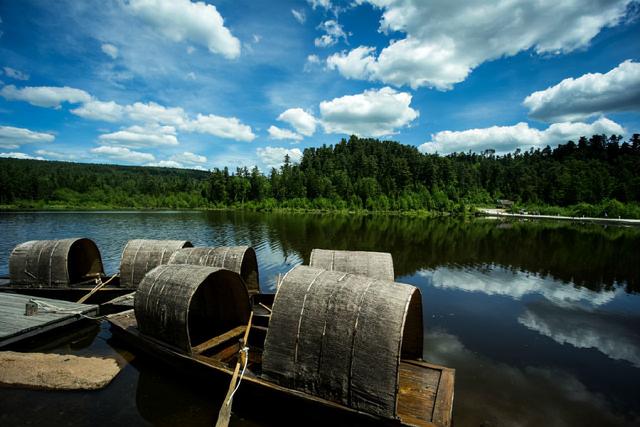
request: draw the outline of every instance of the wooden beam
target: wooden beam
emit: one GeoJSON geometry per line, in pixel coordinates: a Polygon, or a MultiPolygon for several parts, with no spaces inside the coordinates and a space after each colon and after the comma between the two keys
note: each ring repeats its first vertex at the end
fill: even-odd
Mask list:
{"type": "Polygon", "coordinates": [[[192,352],[195,354],[199,354],[209,349],[217,346],[223,343],[239,336],[243,334],[248,326],[245,325],[241,325],[222,334],[212,338],[196,346],[192,347],[192,352]]]}

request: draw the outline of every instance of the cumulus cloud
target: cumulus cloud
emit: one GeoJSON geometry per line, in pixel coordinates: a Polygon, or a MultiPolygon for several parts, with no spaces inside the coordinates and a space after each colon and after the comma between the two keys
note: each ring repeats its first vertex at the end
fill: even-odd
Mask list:
{"type": "Polygon", "coordinates": [[[596,115],[619,111],[640,111],[640,63],[627,60],[605,74],[597,73],[589,73],[577,78],[567,78],[556,85],[541,91],[534,92],[524,100],[523,105],[528,108],[530,117],[548,122],[581,120],[596,115]]]}
{"type": "Polygon", "coordinates": [[[0,95],[9,100],[17,100],[24,101],[36,106],[51,108],[60,108],[60,104],[64,102],[72,103],[79,103],[91,101],[91,97],[86,91],[65,86],[63,87],[48,87],[44,86],[36,87],[24,87],[19,89],[12,85],[7,85],[2,88],[0,95]]]}
{"type": "Polygon", "coordinates": [[[317,126],[317,120],[314,116],[300,108],[291,108],[280,114],[277,119],[289,124],[300,134],[306,136],[310,136],[314,134],[317,126]]]}
{"type": "Polygon", "coordinates": [[[1,158],[13,158],[20,159],[41,160],[46,160],[42,157],[37,156],[35,157],[25,153],[19,152],[1,152],[0,155],[1,158]]]}
{"type": "Polygon", "coordinates": [[[384,82],[398,86],[407,85],[416,88],[425,86],[445,90],[464,80],[472,70],[484,62],[513,55],[531,49],[538,54],[554,54],[567,53],[586,46],[603,28],[617,25],[625,18],[628,5],[634,0],[614,0],[606,2],[586,2],[575,0],[559,2],[555,0],[494,2],[459,0],[439,0],[426,2],[422,0],[358,0],[359,3],[369,2],[383,11],[379,30],[386,34],[404,33],[407,37],[394,40],[377,55],[374,47],[361,46],[351,51],[334,54],[326,60],[330,68],[335,68],[346,77],[384,82]]]}
{"type": "Polygon", "coordinates": [[[240,42],[224,24],[224,20],[214,5],[204,3],[199,1],[194,3],[188,0],[130,0],[127,5],[128,10],[148,24],[165,37],[175,42],[187,41],[205,46],[210,52],[220,54],[229,59],[237,58],[240,54],[241,48],[240,42]]]}
{"type": "Polygon", "coordinates": [[[396,133],[398,128],[406,126],[419,116],[419,112],[410,107],[412,96],[405,92],[398,92],[391,88],[385,87],[378,90],[368,90],[360,94],[345,96],[328,101],[321,102],[320,109],[322,124],[327,133],[356,134],[356,135],[377,137],[396,133]]]}
{"type": "Polygon", "coordinates": [[[206,115],[198,114],[195,120],[192,120],[185,124],[182,128],[189,131],[209,134],[223,138],[233,139],[240,141],[251,141],[255,139],[255,135],[250,126],[244,124],[238,119],[234,117],[223,117],[210,114],[206,115]]]}
{"type": "Polygon", "coordinates": [[[269,138],[277,140],[286,140],[301,141],[303,138],[303,136],[292,131],[287,129],[283,129],[272,125],[268,128],[269,138]]]}
{"type": "Polygon", "coordinates": [[[14,149],[24,144],[50,142],[54,141],[55,137],[54,134],[37,132],[27,129],[8,126],[0,126],[0,148],[14,149]]]}
{"type": "Polygon", "coordinates": [[[145,164],[145,166],[159,167],[174,168],[184,168],[184,165],[176,161],[172,160],[161,160],[157,162],[153,162],[145,164]]]}
{"type": "Polygon", "coordinates": [[[258,157],[264,165],[270,168],[278,168],[283,164],[285,155],[289,155],[291,162],[296,163],[300,161],[302,157],[302,153],[300,149],[297,148],[289,149],[281,147],[274,147],[268,146],[264,148],[259,148],[255,151],[258,157]]]}
{"type": "Polygon", "coordinates": [[[332,7],[332,3],[331,0],[307,0],[307,2],[311,5],[314,10],[319,7],[322,8],[326,9],[330,9],[332,7]]]}
{"type": "Polygon", "coordinates": [[[58,159],[72,159],[76,158],[76,155],[68,153],[62,153],[53,151],[45,150],[40,149],[35,151],[35,154],[49,158],[58,159]]]}
{"type": "Polygon", "coordinates": [[[30,77],[28,74],[13,68],[9,67],[3,67],[4,73],[8,77],[13,79],[25,81],[29,79],[30,77]]]}
{"type": "Polygon", "coordinates": [[[122,130],[111,133],[103,134],[99,136],[99,140],[112,144],[117,144],[126,147],[145,147],[168,146],[173,146],[179,144],[174,127],[153,125],[145,126],[134,125],[122,130]]]}
{"type": "Polygon", "coordinates": [[[625,135],[626,131],[622,126],[613,121],[603,117],[590,124],[578,122],[570,122],[554,123],[544,130],[533,129],[526,123],[522,122],[512,126],[494,126],[487,128],[472,129],[461,131],[442,131],[432,135],[430,141],[419,146],[419,150],[426,153],[437,153],[445,154],[455,152],[466,152],[470,150],[479,153],[489,149],[495,150],[497,154],[504,154],[518,149],[525,150],[532,148],[543,148],[548,145],[553,146],[572,140],[576,140],[581,136],[590,136],[596,134],[608,134],[625,135]]]}
{"type": "Polygon", "coordinates": [[[110,122],[116,122],[121,120],[126,109],[113,101],[106,102],[95,100],[91,100],[91,101],[84,103],[79,107],[71,110],[71,113],[87,119],[98,120],[110,122]]]}
{"type": "Polygon", "coordinates": [[[183,126],[187,120],[186,114],[182,108],[178,107],[166,107],[154,102],[145,103],[135,102],[134,104],[125,106],[125,109],[127,114],[131,120],[149,123],[157,123],[175,126],[183,126]]]}
{"type": "Polygon", "coordinates": [[[291,9],[291,12],[294,17],[300,24],[304,24],[306,20],[306,16],[303,10],[301,10],[291,9]]]}
{"type": "Polygon", "coordinates": [[[322,30],[325,34],[315,39],[314,43],[316,47],[327,47],[331,46],[335,44],[342,38],[347,43],[347,35],[341,25],[337,21],[333,20],[327,20],[319,25],[318,29],[322,30]]]}
{"type": "Polygon", "coordinates": [[[105,43],[101,45],[101,48],[102,52],[109,56],[113,59],[117,59],[119,52],[118,48],[114,45],[109,43],[105,43]]]}
{"type": "Polygon", "coordinates": [[[129,162],[133,163],[150,162],[155,160],[155,158],[152,154],[148,153],[133,151],[125,147],[100,146],[90,150],[92,153],[101,155],[113,160],[129,162]]]}
{"type": "Polygon", "coordinates": [[[173,155],[171,158],[172,161],[185,163],[198,164],[203,164],[207,162],[207,157],[190,152],[184,152],[182,153],[173,155]]]}

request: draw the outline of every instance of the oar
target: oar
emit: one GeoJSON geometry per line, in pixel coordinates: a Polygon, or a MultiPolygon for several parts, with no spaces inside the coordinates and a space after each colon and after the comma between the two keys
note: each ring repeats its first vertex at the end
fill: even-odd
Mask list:
{"type": "MultiPolygon", "coordinates": [[[[249,362],[243,359],[248,356],[240,348],[240,356],[236,364],[227,393],[220,409],[218,418],[216,423],[216,427],[228,427],[230,419],[233,395],[236,389],[237,380],[241,365],[249,362]]],[[[252,322],[253,312],[252,310],[244,335],[242,345],[246,346],[252,322]]]]}
{"type": "Polygon", "coordinates": [[[115,277],[119,275],[119,273],[114,275],[110,278],[104,282],[103,282],[99,280],[99,282],[93,289],[89,291],[89,293],[85,295],[76,302],[82,304],[83,303],[90,297],[95,293],[112,281],[115,277]]]}

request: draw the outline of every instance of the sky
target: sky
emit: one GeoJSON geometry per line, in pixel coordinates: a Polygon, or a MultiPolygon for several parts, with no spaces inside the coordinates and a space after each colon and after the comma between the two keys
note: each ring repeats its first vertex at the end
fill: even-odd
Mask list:
{"type": "Polygon", "coordinates": [[[640,2],[629,0],[500,0],[489,2],[482,0],[313,0],[283,1],[227,0],[200,2],[185,0],[0,0],[0,156],[81,162],[196,168],[257,166],[265,172],[280,165],[285,154],[297,161],[305,148],[335,144],[350,135],[392,140],[418,147],[422,153],[441,153],[494,150],[499,154],[557,145],[584,135],[617,134],[627,138],[640,130],[640,2]]]}

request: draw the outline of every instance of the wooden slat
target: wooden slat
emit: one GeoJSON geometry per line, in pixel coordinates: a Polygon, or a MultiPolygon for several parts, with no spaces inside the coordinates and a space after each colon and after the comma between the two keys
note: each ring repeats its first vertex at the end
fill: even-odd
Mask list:
{"type": "Polygon", "coordinates": [[[397,407],[397,412],[402,421],[408,424],[421,426],[426,425],[430,425],[435,404],[438,387],[441,376],[441,370],[409,363],[403,361],[400,365],[399,384],[397,407]]]}
{"type": "Polygon", "coordinates": [[[443,368],[438,389],[433,415],[433,422],[444,427],[449,427],[451,424],[454,391],[455,369],[443,368]]]}
{"type": "MultiPolygon", "coordinates": [[[[32,316],[28,316],[24,315],[26,303],[34,297],[8,293],[0,293],[0,347],[41,333],[80,320],[80,316],[73,313],[63,313],[39,312],[32,316]]],[[[45,298],[36,298],[37,300],[65,310],[70,310],[87,315],[93,315],[97,313],[98,306],[94,305],[80,304],[45,298]]]]}
{"type": "Polygon", "coordinates": [[[209,349],[217,346],[225,342],[237,337],[241,335],[245,332],[246,325],[241,325],[237,327],[218,336],[212,338],[192,348],[192,353],[201,353],[209,349]]]}

